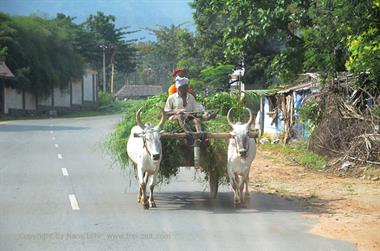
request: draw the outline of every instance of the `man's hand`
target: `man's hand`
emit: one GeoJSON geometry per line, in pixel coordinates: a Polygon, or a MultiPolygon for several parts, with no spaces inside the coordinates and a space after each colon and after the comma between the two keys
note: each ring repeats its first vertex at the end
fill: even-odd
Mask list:
{"type": "Polygon", "coordinates": [[[167,116],[179,115],[182,116],[186,114],[186,110],[185,109],[182,109],[174,111],[169,111],[165,112],[167,116]]]}

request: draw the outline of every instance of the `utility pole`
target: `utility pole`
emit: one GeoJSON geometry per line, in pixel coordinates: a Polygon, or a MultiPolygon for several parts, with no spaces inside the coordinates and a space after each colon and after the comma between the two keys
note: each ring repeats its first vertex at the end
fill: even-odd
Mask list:
{"type": "Polygon", "coordinates": [[[108,47],[105,45],[102,45],[98,46],[102,49],[103,55],[103,92],[106,92],[106,76],[105,61],[105,51],[108,47]]]}
{"type": "Polygon", "coordinates": [[[114,91],[114,63],[112,63],[111,66],[111,93],[113,97],[114,91]]]}
{"type": "Polygon", "coordinates": [[[111,56],[111,93],[113,97],[114,91],[114,78],[115,74],[114,69],[115,59],[114,59],[116,52],[116,48],[118,48],[114,45],[111,45],[110,49],[114,49],[111,56]]]}

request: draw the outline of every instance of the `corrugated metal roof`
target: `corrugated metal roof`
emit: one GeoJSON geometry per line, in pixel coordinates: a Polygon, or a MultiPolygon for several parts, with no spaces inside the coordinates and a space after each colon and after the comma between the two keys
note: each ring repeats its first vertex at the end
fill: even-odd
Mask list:
{"type": "Polygon", "coordinates": [[[245,93],[251,93],[255,95],[262,96],[268,96],[273,95],[278,92],[279,89],[260,89],[256,90],[245,90],[245,93]]]}
{"type": "Polygon", "coordinates": [[[3,61],[0,61],[0,77],[3,78],[12,78],[16,77],[14,75],[3,61]]]}
{"type": "Polygon", "coordinates": [[[308,83],[304,83],[293,86],[279,91],[277,93],[281,94],[286,93],[293,91],[296,91],[305,90],[317,87],[317,84],[313,82],[306,82],[308,83]]]}

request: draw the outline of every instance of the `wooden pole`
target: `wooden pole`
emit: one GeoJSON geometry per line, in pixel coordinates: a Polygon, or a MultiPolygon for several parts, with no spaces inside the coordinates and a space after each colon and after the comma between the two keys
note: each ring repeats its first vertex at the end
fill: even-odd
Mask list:
{"type": "Polygon", "coordinates": [[[265,98],[264,96],[260,96],[260,116],[259,120],[260,130],[260,136],[263,136],[264,132],[264,117],[265,113],[264,115],[265,103],[265,98]]]}
{"type": "Polygon", "coordinates": [[[114,63],[112,63],[111,66],[111,93],[113,97],[114,91],[114,63]]]}
{"type": "MultiPolygon", "coordinates": [[[[203,132],[204,138],[213,139],[229,139],[231,138],[231,134],[229,133],[204,133],[203,132]]],[[[165,133],[161,133],[161,138],[164,139],[182,139],[186,138],[189,134],[187,133],[171,133],[163,132],[165,133]]],[[[190,135],[192,135],[194,139],[200,139],[202,134],[203,133],[193,133],[190,135]]],[[[250,132],[249,136],[251,137],[249,138],[257,138],[258,136],[258,132],[250,132]]],[[[135,132],[134,137],[141,137],[141,135],[140,133],[136,133],[135,132]]]]}

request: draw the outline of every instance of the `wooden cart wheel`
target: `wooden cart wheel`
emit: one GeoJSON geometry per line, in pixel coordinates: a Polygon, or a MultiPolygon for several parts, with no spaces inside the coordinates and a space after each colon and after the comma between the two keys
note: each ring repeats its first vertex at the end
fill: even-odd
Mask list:
{"type": "Polygon", "coordinates": [[[216,173],[214,172],[210,172],[209,175],[209,182],[210,194],[210,198],[215,199],[217,195],[219,182],[219,178],[218,178],[216,173]]]}

